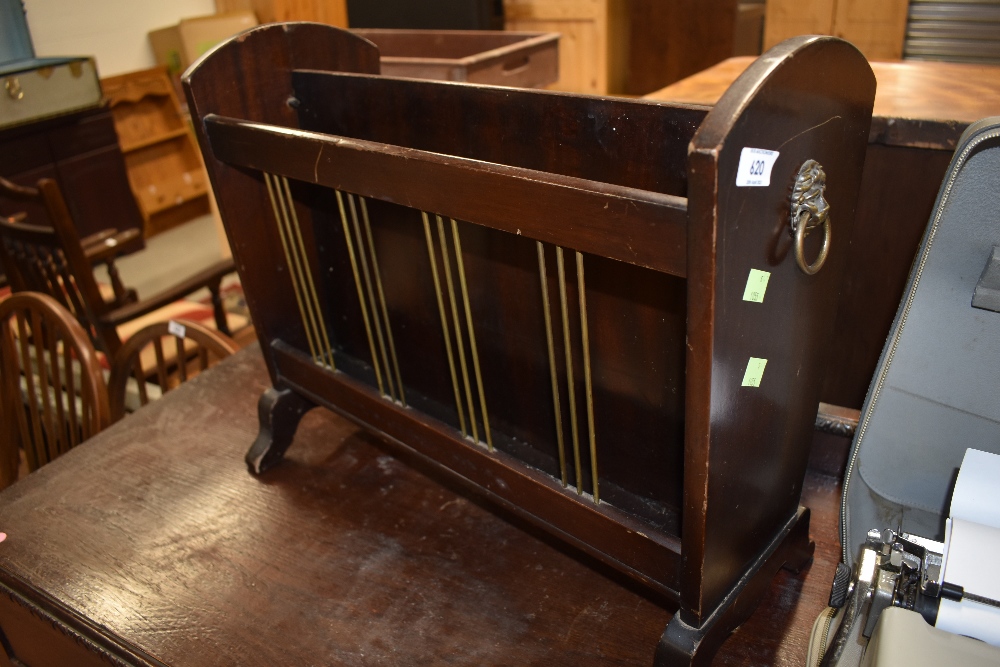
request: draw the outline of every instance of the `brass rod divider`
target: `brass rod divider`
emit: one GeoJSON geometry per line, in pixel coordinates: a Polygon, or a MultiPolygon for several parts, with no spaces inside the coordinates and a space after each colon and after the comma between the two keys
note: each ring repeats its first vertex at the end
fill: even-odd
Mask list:
{"type": "Polygon", "coordinates": [[[361,267],[372,315],[372,319],[383,367],[389,397],[395,401],[394,382],[390,371],[388,358],[373,288],[368,262],[353,195],[347,192],[347,200],[349,205],[361,267]]]}
{"type": "Polygon", "coordinates": [[[487,408],[472,317],[460,240],[457,224],[454,219],[450,219],[460,285],[462,292],[466,322],[472,355],[475,374],[488,450],[493,452],[493,446],[487,408]]]}
{"type": "Polygon", "coordinates": [[[443,221],[440,215],[436,215],[437,229],[444,269],[445,279],[448,292],[459,355],[459,359],[468,410],[473,442],[479,442],[477,421],[475,415],[464,349],[454,287],[451,274],[450,264],[447,253],[447,243],[443,221]]]}
{"type": "Polygon", "coordinates": [[[277,184],[272,185],[271,178],[277,179],[267,172],[263,173],[279,233],[282,246],[289,269],[289,275],[296,298],[303,326],[312,357],[315,361],[319,362],[319,357],[311,328],[308,323],[305,304],[302,297],[296,263],[292,258],[282,215],[279,211],[279,205],[276,196],[277,184]]]}
{"type": "Polygon", "coordinates": [[[359,272],[348,221],[343,201],[343,196],[339,190],[335,190],[350,261],[355,281],[357,293],[368,340],[372,359],[372,365],[375,372],[379,393],[385,395],[384,389],[378,362],[372,330],[369,320],[359,272]]]}
{"type": "MultiPolygon", "coordinates": [[[[287,177],[281,177],[285,192],[287,208],[290,214],[297,243],[301,267],[306,279],[306,299],[311,298],[315,316],[314,327],[318,324],[318,331],[314,330],[317,335],[316,345],[319,349],[321,341],[325,347],[327,365],[330,369],[334,368],[333,354],[317,292],[313,278],[301,231],[301,227],[298,220],[287,177]]],[[[318,351],[323,352],[322,347],[318,351]]]]}
{"type": "Polygon", "coordinates": [[[375,276],[376,287],[381,307],[390,354],[396,378],[396,384],[399,395],[399,399],[404,407],[406,404],[405,395],[390,323],[376,252],[365,198],[359,196],[360,205],[367,238],[368,245],[372,263],[372,270],[375,276]]]}
{"type": "Polygon", "coordinates": [[[574,455],[577,493],[582,495],[582,475],[580,455],[574,383],[573,365],[570,335],[566,289],[564,260],[562,247],[556,246],[556,252],[558,279],[560,288],[560,299],[563,327],[566,369],[573,450],[574,455]]]}
{"type": "Polygon", "coordinates": [[[314,360],[321,364],[323,355],[318,336],[315,316],[312,303],[307,292],[305,276],[306,272],[294,242],[291,219],[289,211],[289,202],[285,199],[281,184],[281,178],[272,174],[273,184],[277,201],[284,221],[285,235],[292,268],[297,276],[298,289],[305,307],[305,316],[303,324],[315,347],[314,360]]]}
{"type": "Polygon", "coordinates": [[[462,435],[466,438],[467,432],[458,382],[456,373],[450,333],[448,329],[448,321],[444,305],[434,249],[433,239],[428,214],[421,211],[432,275],[446,350],[457,411],[462,435]]]}
{"type": "Polygon", "coordinates": [[[582,349],[584,364],[584,374],[587,405],[587,415],[592,478],[592,491],[595,503],[599,503],[599,493],[596,437],[594,425],[594,411],[588,324],[585,287],[583,254],[577,251],[576,255],[578,290],[581,327],[582,349]]]}
{"type": "Polygon", "coordinates": [[[543,242],[536,241],[544,318],[551,383],[559,462],[562,486],[567,486],[567,472],[558,381],[555,357],[550,304],[547,282],[547,274],[543,242]]]}

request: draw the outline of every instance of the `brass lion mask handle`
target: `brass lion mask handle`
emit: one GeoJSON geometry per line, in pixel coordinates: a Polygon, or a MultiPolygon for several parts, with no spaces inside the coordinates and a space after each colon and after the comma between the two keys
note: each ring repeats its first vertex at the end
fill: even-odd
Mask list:
{"type": "Polygon", "coordinates": [[[798,267],[808,275],[814,275],[822,268],[829,254],[831,235],[830,205],[825,198],[826,175],[822,167],[817,161],[810,159],[803,163],[797,174],[791,197],[790,224],[790,232],[794,238],[795,256],[798,267]],[[824,236],[822,248],[814,261],[810,264],[805,260],[804,241],[812,230],[822,225],[824,236]]]}

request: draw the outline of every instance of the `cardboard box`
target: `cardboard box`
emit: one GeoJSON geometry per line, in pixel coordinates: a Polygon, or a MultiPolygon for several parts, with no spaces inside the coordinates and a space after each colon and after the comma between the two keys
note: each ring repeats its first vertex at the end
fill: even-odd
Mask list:
{"type": "Polygon", "coordinates": [[[182,19],[177,25],[149,32],[149,38],[157,63],[166,66],[172,76],[177,77],[204,53],[223,40],[258,24],[257,18],[251,10],[182,19]]]}

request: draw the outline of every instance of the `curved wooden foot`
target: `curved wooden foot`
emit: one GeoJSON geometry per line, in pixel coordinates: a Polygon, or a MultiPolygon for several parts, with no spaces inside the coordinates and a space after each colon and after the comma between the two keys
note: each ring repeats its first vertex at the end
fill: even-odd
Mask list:
{"type": "Polygon", "coordinates": [[[777,571],[782,567],[798,571],[811,561],[815,545],[808,539],[809,509],[800,506],[796,514],[772,545],[733,588],[714,612],[698,627],[685,624],[681,612],[676,613],[664,631],[655,653],[655,664],[660,667],[709,665],[719,647],[753,612],[777,571]]]}
{"type": "Polygon", "coordinates": [[[314,408],[315,404],[289,389],[279,390],[270,387],[261,396],[258,403],[259,434],[244,458],[252,474],[259,474],[269,469],[279,462],[290,445],[298,424],[302,417],[309,409],[314,408]]]}

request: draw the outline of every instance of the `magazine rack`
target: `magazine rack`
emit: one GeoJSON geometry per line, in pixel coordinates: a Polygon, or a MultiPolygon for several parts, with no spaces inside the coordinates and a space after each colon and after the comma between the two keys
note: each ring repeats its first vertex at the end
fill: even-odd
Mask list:
{"type": "Polygon", "coordinates": [[[751,612],[777,568],[809,562],[808,511],[798,506],[840,271],[850,235],[876,85],[869,65],[853,46],[831,37],[796,38],[769,51],[742,75],[712,110],[642,101],[382,77],[375,45],[334,27],[303,23],[266,25],[235,37],[202,59],[184,77],[190,108],[273,384],[260,401],[261,433],[246,457],[255,474],[279,462],[303,413],[317,404],[342,413],[498,504],[638,581],[678,608],[655,653],[660,664],[707,663],[725,637],[751,612]]]}

